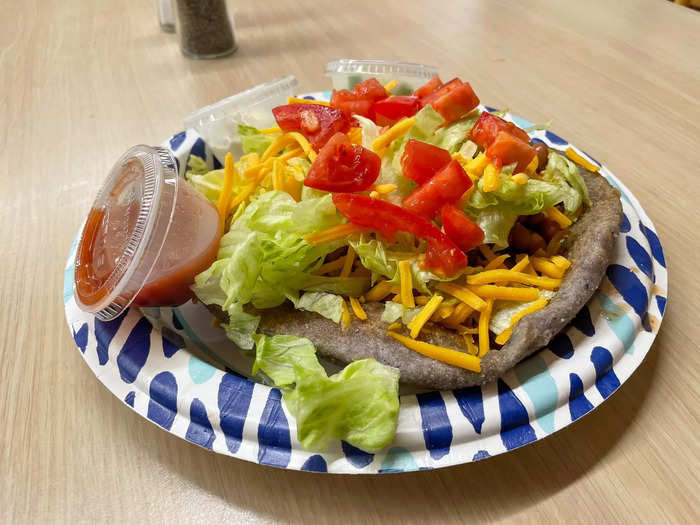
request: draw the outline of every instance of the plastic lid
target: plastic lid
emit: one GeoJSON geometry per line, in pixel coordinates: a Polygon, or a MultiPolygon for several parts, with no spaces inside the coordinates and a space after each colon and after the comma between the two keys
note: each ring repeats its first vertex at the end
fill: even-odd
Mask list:
{"type": "Polygon", "coordinates": [[[117,317],[135,298],[146,282],[159,256],[171,224],[177,198],[178,178],[176,163],[172,153],[164,148],[139,145],[129,149],[114,165],[98,193],[84,227],[76,253],[74,281],[75,300],[81,309],[95,314],[97,318],[106,321],[117,317]]]}
{"type": "Polygon", "coordinates": [[[381,60],[370,60],[340,59],[334,61],[328,62],[325,67],[325,73],[329,75],[337,73],[354,74],[389,75],[408,77],[413,77],[429,79],[438,74],[437,67],[414,63],[385,61],[381,60]]]}
{"type": "Polygon", "coordinates": [[[274,80],[259,85],[221,100],[213,104],[204,107],[196,111],[184,119],[184,127],[197,129],[208,121],[214,121],[227,116],[243,115],[251,110],[255,106],[281,96],[285,97],[289,95],[293,88],[297,86],[297,79],[292,75],[274,80]]]}

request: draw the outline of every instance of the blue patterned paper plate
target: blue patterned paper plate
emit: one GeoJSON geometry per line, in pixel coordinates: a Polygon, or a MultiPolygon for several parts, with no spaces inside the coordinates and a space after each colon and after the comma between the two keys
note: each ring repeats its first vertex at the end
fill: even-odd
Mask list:
{"type": "MultiPolygon", "coordinates": [[[[65,269],[64,298],[67,323],[83,358],[101,382],[134,411],[175,435],[215,452],[254,462],[284,468],[336,473],[385,473],[437,468],[475,461],[506,452],[545,437],[569,425],[605,401],[638,367],[650,348],[662,321],[667,295],[667,272],[662,248],[653,225],[635,197],[609,170],[602,166],[600,171],[622,194],[624,218],[612,261],[598,291],[571,323],[549,346],[522,362],[496,382],[460,390],[402,395],[397,435],[391,445],[377,455],[367,454],[341,441],[322,454],[303,450],[296,438],[296,427],[281,399],[280,391],[245,377],[250,368],[250,359],[230,349],[220,329],[212,327],[210,314],[202,306],[189,303],[178,308],[144,309],[131,308],[114,321],[102,322],[78,309],[72,294],[75,241],[65,269]]],[[[202,139],[192,131],[178,133],[165,143],[177,156],[181,174],[190,153],[206,158],[211,167],[221,166],[202,139]]],[[[565,150],[572,145],[549,131],[537,131],[531,135],[557,150],[565,150]]],[[[506,117],[524,128],[532,124],[509,113],[506,117]]],[[[329,91],[306,96],[328,99],[329,91]]],[[[595,160],[576,150],[597,165],[595,160]]]]}

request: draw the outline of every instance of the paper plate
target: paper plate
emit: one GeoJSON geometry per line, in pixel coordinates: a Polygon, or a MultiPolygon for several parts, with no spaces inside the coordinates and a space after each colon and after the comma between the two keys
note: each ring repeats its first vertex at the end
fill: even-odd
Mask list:
{"type": "MultiPolygon", "coordinates": [[[[132,307],[114,321],[103,322],[77,309],[72,288],[75,241],[65,270],[64,299],[67,322],[81,355],[99,380],[115,395],[136,412],[175,435],[210,450],[241,459],[282,468],[335,473],[385,473],[437,468],[475,461],[512,450],[545,437],[571,424],[605,401],[640,365],[656,336],[666,306],[667,274],[662,248],[653,225],[634,195],[603,165],[599,171],[621,192],[624,216],[614,255],[600,288],[569,326],[546,347],[521,363],[494,383],[459,390],[401,395],[398,431],[392,444],[378,454],[368,454],[340,441],[321,454],[303,450],[296,438],[296,426],[282,402],[280,390],[247,379],[251,360],[231,348],[223,337],[223,331],[212,326],[210,314],[202,306],[189,303],[181,307],[140,310],[132,307]]],[[[191,130],[176,134],[165,143],[177,156],[181,176],[190,153],[205,158],[212,168],[220,165],[202,139],[191,130]]],[[[532,136],[562,152],[573,145],[549,131],[536,131],[532,136]]],[[[506,118],[525,128],[532,124],[509,113],[506,118]]],[[[328,99],[328,91],[305,96],[328,99]]],[[[579,154],[599,165],[595,160],[574,148],[579,154]]]]}

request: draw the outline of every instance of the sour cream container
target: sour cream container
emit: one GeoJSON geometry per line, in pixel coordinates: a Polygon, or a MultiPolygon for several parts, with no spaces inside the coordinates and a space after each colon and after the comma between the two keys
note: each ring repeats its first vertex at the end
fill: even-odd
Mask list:
{"type": "Polygon", "coordinates": [[[352,89],[354,85],[364,80],[374,77],[381,83],[385,84],[393,80],[398,80],[398,86],[391,91],[394,95],[409,94],[438,74],[437,68],[433,66],[414,63],[385,61],[381,60],[361,60],[345,58],[328,62],[325,67],[325,75],[331,77],[334,89],[352,89]]]}

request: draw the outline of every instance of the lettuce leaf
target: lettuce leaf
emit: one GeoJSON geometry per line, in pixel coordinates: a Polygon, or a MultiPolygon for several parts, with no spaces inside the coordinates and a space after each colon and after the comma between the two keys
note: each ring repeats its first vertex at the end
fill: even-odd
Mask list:
{"type": "Polygon", "coordinates": [[[434,135],[429,141],[434,145],[447,150],[451,153],[455,153],[468,138],[468,133],[473,127],[478,117],[478,113],[462,119],[437,130],[434,135]]]}
{"type": "MultiPolygon", "coordinates": [[[[279,305],[288,299],[297,304],[301,291],[326,292],[337,294],[358,296],[369,288],[369,279],[357,277],[330,277],[313,275],[313,271],[321,265],[325,256],[340,246],[342,241],[314,246],[303,240],[302,235],[337,225],[344,220],[334,207],[330,194],[297,202],[286,192],[270,191],[262,194],[252,201],[232,224],[230,230],[221,239],[217,259],[208,269],[196,276],[193,291],[204,304],[217,304],[231,316],[238,316],[245,305],[251,304],[256,308],[271,308],[279,305]]],[[[231,332],[238,340],[245,339],[231,328],[231,332]]],[[[252,325],[252,321],[248,320],[246,326],[252,325]]]]}
{"type": "Polygon", "coordinates": [[[343,300],[341,296],[329,293],[321,292],[305,292],[299,299],[295,305],[297,309],[315,312],[339,324],[343,311],[343,300]]]}
{"type": "Polygon", "coordinates": [[[296,419],[298,439],[305,449],[321,451],[326,449],[331,441],[342,440],[369,453],[375,453],[392,441],[396,432],[399,407],[398,387],[399,371],[370,359],[356,361],[348,365],[341,371],[329,377],[318,362],[313,344],[307,339],[286,335],[271,336],[255,335],[256,357],[253,373],[261,370],[271,378],[277,387],[282,388],[283,397],[289,411],[296,419]]]}
{"type": "MultiPolygon", "coordinates": [[[[494,305],[489,324],[489,330],[496,335],[498,335],[510,326],[510,319],[518,312],[530,306],[535,301],[529,302],[503,301],[494,301],[494,305]]],[[[556,292],[548,290],[539,290],[539,297],[545,297],[550,300],[555,296],[556,292]]]]}
{"type": "Polygon", "coordinates": [[[257,129],[251,126],[247,126],[240,123],[237,128],[237,132],[241,139],[241,144],[245,154],[256,152],[254,153],[262,154],[272,142],[272,138],[262,133],[257,129]]]}

